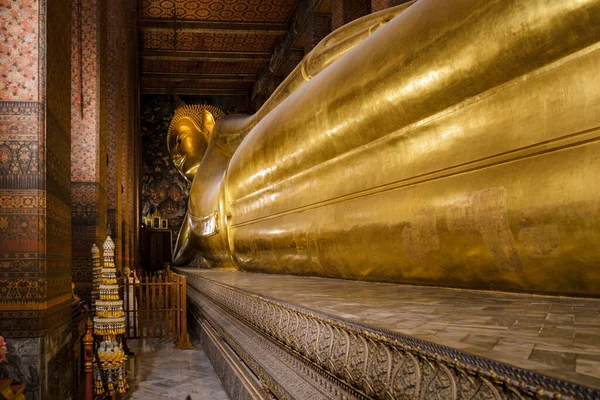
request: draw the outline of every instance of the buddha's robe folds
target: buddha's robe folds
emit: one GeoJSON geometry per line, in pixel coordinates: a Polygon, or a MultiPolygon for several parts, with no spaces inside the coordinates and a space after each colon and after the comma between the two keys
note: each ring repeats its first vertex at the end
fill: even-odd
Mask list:
{"type": "MultiPolygon", "coordinates": [[[[241,270],[460,287],[587,295],[600,295],[600,0],[419,0],[312,77],[289,93],[252,125],[242,117],[217,122],[214,136],[224,138],[252,126],[239,145],[211,143],[191,187],[186,242],[180,241],[178,261],[183,262],[183,247],[193,248],[213,266],[235,266],[241,270]]],[[[301,65],[293,74],[304,72],[301,65]]]]}

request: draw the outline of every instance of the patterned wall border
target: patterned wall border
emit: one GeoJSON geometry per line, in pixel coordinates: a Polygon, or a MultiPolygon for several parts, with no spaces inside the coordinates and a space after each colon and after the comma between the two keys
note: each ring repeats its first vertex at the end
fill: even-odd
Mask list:
{"type": "Polygon", "coordinates": [[[600,397],[600,391],[459,351],[454,349],[400,334],[373,328],[248,292],[189,273],[178,271],[188,277],[188,284],[236,317],[338,379],[368,397],[391,399],[400,398],[426,398],[463,399],[487,398],[494,399],[560,398],[594,399],[600,397]]]}
{"type": "Polygon", "coordinates": [[[0,189],[45,189],[45,183],[45,138],[44,134],[45,130],[44,120],[45,116],[45,104],[33,101],[0,101],[0,161],[0,189]]]}
{"type": "Polygon", "coordinates": [[[44,336],[48,333],[54,331],[65,324],[65,321],[69,321],[72,313],[71,300],[70,300],[47,309],[33,310],[0,310],[0,330],[5,338],[30,337],[40,337],[44,336]]]}
{"type": "Polygon", "coordinates": [[[0,101],[0,115],[38,115],[42,114],[44,106],[43,104],[38,102],[32,101],[0,101]]]}
{"type": "Polygon", "coordinates": [[[261,70],[258,74],[258,79],[251,91],[251,97],[252,101],[262,94],[268,83],[287,57],[296,39],[302,31],[314,9],[315,5],[319,1],[311,0],[299,0],[297,5],[290,18],[289,29],[286,35],[277,40],[271,53],[270,60],[261,70]]]}

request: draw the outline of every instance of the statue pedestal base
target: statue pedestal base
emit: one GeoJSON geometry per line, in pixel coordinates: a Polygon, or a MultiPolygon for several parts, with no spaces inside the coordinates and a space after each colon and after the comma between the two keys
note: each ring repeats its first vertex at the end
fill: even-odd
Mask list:
{"type": "Polygon", "coordinates": [[[200,341],[231,398],[288,398],[309,399],[332,398],[430,398],[435,394],[440,398],[528,398],[540,393],[579,398],[598,398],[600,385],[600,300],[447,289],[305,277],[246,273],[242,272],[181,268],[176,271],[188,277],[188,316],[190,329],[200,341]]]}

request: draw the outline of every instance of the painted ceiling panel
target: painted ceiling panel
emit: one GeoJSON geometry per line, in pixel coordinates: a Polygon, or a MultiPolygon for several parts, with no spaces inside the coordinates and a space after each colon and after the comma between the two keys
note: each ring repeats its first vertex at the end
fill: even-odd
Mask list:
{"type": "Polygon", "coordinates": [[[222,0],[218,1],[210,0],[198,0],[194,1],[184,0],[142,0],[141,5],[141,18],[146,19],[173,19],[173,10],[176,10],[177,18],[187,20],[222,21],[249,22],[286,22],[297,0],[222,0]]]}
{"type": "Polygon", "coordinates": [[[224,74],[228,73],[247,74],[257,74],[265,61],[259,60],[242,60],[238,62],[220,61],[176,60],[178,61],[146,58],[142,60],[142,73],[170,73],[174,74],[181,73],[210,74],[224,74]]]}
{"type": "Polygon", "coordinates": [[[216,89],[249,89],[252,82],[236,81],[216,81],[212,82],[198,79],[178,80],[150,79],[142,79],[143,88],[169,88],[173,89],[178,88],[193,88],[216,89]]]}
{"type": "MultiPolygon", "coordinates": [[[[182,31],[177,34],[176,50],[181,51],[214,51],[237,52],[270,52],[277,37],[277,36],[267,34],[255,33],[212,33],[208,34],[200,32],[186,31],[182,31]]],[[[168,29],[149,29],[147,28],[142,30],[142,45],[144,50],[174,50],[173,31],[168,29]]]]}
{"type": "Polygon", "coordinates": [[[277,42],[287,31],[287,24],[299,0],[139,0],[140,63],[142,76],[141,83],[142,89],[162,89],[166,91],[179,89],[193,89],[196,93],[206,89],[212,91],[221,90],[250,91],[254,81],[269,59],[268,54],[272,52],[277,42]],[[191,74],[186,80],[184,74],[191,74]]]}

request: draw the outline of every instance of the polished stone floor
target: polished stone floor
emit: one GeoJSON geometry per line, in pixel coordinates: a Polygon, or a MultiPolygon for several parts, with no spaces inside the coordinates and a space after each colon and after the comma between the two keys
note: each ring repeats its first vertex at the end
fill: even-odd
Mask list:
{"type": "Polygon", "coordinates": [[[131,351],[135,353],[135,357],[130,357],[128,368],[128,377],[130,389],[123,399],[166,400],[226,400],[228,397],[204,352],[199,348],[192,350],[178,350],[174,348],[172,339],[148,339],[144,340],[129,340],[128,344],[131,351]]]}
{"type": "Polygon", "coordinates": [[[312,309],[349,320],[408,335],[484,357],[600,389],[600,299],[572,298],[437,288],[403,285],[360,282],[310,277],[258,274],[231,271],[183,269],[187,273],[194,273],[247,291],[312,309]]]}

